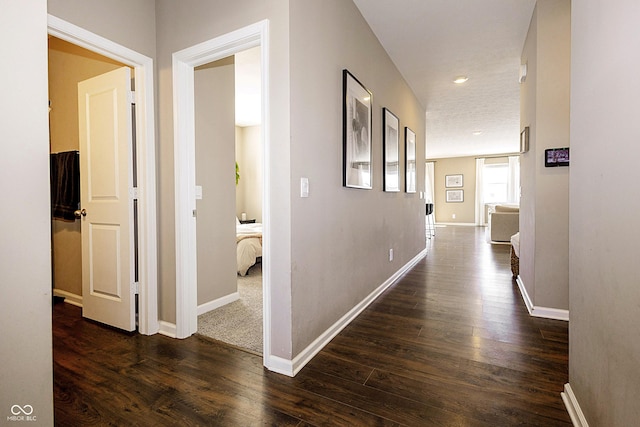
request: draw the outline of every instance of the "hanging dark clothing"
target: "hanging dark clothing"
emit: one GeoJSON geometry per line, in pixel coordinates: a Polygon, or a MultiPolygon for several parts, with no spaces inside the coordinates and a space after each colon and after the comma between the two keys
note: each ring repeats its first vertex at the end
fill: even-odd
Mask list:
{"type": "Polygon", "coordinates": [[[79,156],[77,151],[70,151],[69,152],[53,153],[50,156],[51,201],[52,218],[73,221],[76,219],[74,213],[79,207],[80,199],[80,179],[79,156]]]}

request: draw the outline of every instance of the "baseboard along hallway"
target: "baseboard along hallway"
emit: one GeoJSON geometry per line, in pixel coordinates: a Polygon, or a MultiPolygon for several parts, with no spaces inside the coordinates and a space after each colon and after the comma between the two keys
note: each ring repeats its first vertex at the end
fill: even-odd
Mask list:
{"type": "Polygon", "coordinates": [[[382,294],[316,356],[293,379],[264,369],[261,357],[196,335],[181,341],[160,335],[147,336],[122,333],[82,319],[79,307],[57,303],[53,309],[54,397],[56,425],[198,425],[359,426],[382,425],[436,426],[449,425],[500,426],[512,425],[567,426],[572,425],[560,395],[568,378],[568,322],[530,317],[511,274],[509,246],[487,244],[482,227],[438,227],[436,238],[427,239],[428,255],[382,294]]]}

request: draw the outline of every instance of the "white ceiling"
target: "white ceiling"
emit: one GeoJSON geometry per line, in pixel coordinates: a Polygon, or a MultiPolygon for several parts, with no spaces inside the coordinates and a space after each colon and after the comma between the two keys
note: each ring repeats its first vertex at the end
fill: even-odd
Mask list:
{"type": "Polygon", "coordinates": [[[427,158],[437,158],[500,154],[517,152],[519,147],[519,82],[520,56],[536,0],[353,0],[426,110],[426,147],[427,158]],[[469,80],[460,86],[451,82],[459,75],[468,76],[469,80]],[[474,131],[481,131],[481,135],[474,135],[474,131]]]}

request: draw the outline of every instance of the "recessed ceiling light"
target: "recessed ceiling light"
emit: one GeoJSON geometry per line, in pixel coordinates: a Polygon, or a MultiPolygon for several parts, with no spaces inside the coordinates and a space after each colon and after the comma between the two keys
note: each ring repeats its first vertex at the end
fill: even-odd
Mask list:
{"type": "Polygon", "coordinates": [[[473,131],[472,134],[476,136],[478,136],[482,134],[483,132],[479,130],[475,131],[473,131]]]}
{"type": "Polygon", "coordinates": [[[467,81],[468,79],[468,77],[466,76],[459,76],[455,78],[453,82],[457,84],[461,84],[467,81]]]}

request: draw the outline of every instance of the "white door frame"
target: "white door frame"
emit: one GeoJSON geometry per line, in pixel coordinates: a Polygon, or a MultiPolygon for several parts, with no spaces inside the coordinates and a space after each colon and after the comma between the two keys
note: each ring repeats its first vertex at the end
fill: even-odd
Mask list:
{"type": "Polygon", "coordinates": [[[193,213],[196,208],[195,185],[195,159],[194,68],[227,57],[256,46],[261,46],[262,125],[263,175],[263,240],[264,244],[263,271],[263,335],[264,339],[263,358],[266,364],[270,353],[271,289],[270,283],[271,261],[269,248],[270,242],[270,193],[269,178],[270,174],[269,97],[269,67],[268,20],[264,20],[238,30],[182,50],[173,54],[174,156],[175,168],[176,246],[176,338],[185,338],[197,332],[197,276],[196,223],[193,213]]]}
{"type": "Polygon", "coordinates": [[[120,62],[134,68],[136,116],[136,142],[138,205],[138,250],[139,268],[138,329],[141,334],[149,335],[157,333],[159,329],[157,291],[157,240],[156,201],[155,140],[153,86],[153,59],[148,57],[54,16],[48,14],[48,34],[120,62]]]}

